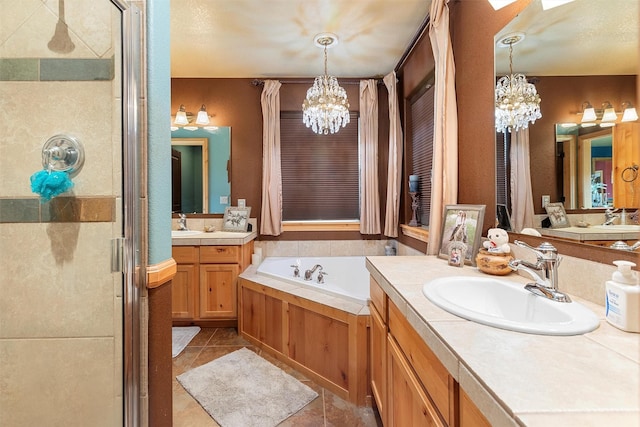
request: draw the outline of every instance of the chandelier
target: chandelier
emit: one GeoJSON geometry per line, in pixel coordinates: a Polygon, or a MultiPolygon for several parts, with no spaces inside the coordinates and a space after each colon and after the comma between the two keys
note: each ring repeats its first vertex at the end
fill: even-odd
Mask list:
{"type": "Polygon", "coordinates": [[[536,90],[535,86],[527,81],[527,77],[521,73],[514,74],[512,68],[512,55],[513,45],[523,40],[524,35],[519,34],[508,36],[500,41],[498,45],[503,47],[509,45],[509,64],[510,74],[499,79],[496,86],[495,93],[495,125],[498,132],[515,131],[526,128],[537,119],[542,117],[540,110],[540,98],[536,90]]]}
{"type": "Polygon", "coordinates": [[[307,91],[306,98],[303,103],[302,107],[303,111],[303,121],[306,127],[311,127],[314,133],[321,134],[336,133],[350,121],[349,110],[349,104],[345,90],[340,86],[336,77],[327,75],[327,48],[337,43],[337,36],[325,33],[317,35],[314,39],[316,45],[324,48],[324,75],[316,77],[312,86],[307,91]]]}

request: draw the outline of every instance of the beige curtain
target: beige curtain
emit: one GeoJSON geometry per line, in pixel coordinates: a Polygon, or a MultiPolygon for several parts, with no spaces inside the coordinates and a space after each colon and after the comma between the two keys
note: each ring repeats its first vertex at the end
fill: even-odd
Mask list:
{"type": "Polygon", "coordinates": [[[512,212],[511,219],[514,230],[519,232],[525,228],[534,228],[534,208],[531,184],[530,167],[530,157],[529,128],[511,132],[511,141],[510,158],[511,172],[510,179],[512,212]]]}
{"type": "Polygon", "coordinates": [[[281,86],[280,82],[266,79],[261,96],[261,101],[263,117],[263,160],[262,183],[262,204],[260,233],[264,235],[280,235],[282,231],[282,185],[280,151],[280,103],[279,90],[281,86]]]}
{"type": "Polygon", "coordinates": [[[389,134],[389,150],[388,171],[387,194],[385,219],[384,234],[389,237],[398,237],[400,194],[401,190],[402,176],[403,136],[399,112],[399,107],[396,83],[397,83],[397,78],[394,70],[383,78],[384,82],[388,92],[389,116],[390,125],[389,134]]]}
{"type": "Polygon", "coordinates": [[[435,103],[433,159],[431,209],[429,223],[429,237],[427,249],[427,254],[432,255],[438,254],[444,205],[457,203],[458,173],[458,152],[457,111],[455,87],[455,67],[449,31],[449,17],[448,0],[433,0],[430,11],[429,35],[435,60],[435,103]]]}
{"type": "Polygon", "coordinates": [[[380,205],[378,189],[378,105],[377,83],[374,79],[360,81],[360,166],[361,170],[360,213],[360,234],[380,234],[380,205]]]}

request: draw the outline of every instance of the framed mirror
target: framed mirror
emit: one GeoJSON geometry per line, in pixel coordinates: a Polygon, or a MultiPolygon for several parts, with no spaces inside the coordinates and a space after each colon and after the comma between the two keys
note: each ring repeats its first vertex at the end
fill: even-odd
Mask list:
{"type": "Polygon", "coordinates": [[[230,127],[219,127],[214,130],[197,129],[192,131],[181,129],[172,132],[172,213],[180,213],[223,214],[230,201],[231,191],[231,131],[230,127]]]}

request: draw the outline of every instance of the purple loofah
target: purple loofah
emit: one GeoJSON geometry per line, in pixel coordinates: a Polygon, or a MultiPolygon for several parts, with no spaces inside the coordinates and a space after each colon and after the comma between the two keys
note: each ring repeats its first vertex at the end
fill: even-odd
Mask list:
{"type": "Polygon", "coordinates": [[[73,183],[66,172],[42,170],[33,174],[30,178],[32,191],[40,196],[42,202],[47,202],[52,198],[68,190],[73,187],[73,183]]]}

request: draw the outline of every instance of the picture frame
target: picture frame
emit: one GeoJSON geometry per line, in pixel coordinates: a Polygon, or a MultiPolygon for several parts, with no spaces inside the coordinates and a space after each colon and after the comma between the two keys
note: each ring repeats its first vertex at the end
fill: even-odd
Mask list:
{"type": "Polygon", "coordinates": [[[249,222],[251,207],[239,207],[227,206],[224,213],[222,227],[222,231],[235,232],[247,232],[249,222]]]}
{"type": "Polygon", "coordinates": [[[551,228],[562,228],[569,227],[570,225],[564,206],[562,202],[555,202],[553,203],[548,203],[545,207],[545,209],[551,224],[551,228]]]}
{"type": "Polygon", "coordinates": [[[443,214],[441,234],[441,240],[438,257],[451,260],[452,250],[459,251],[461,247],[466,246],[464,257],[464,264],[475,266],[475,256],[477,253],[481,242],[483,221],[486,205],[476,205],[456,204],[445,206],[443,214]]]}

